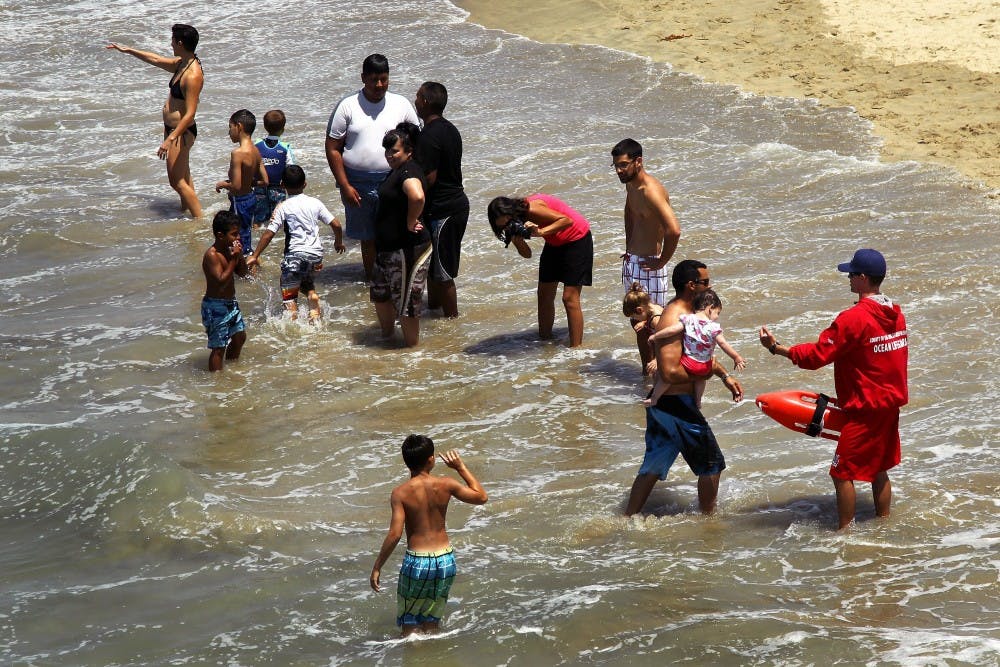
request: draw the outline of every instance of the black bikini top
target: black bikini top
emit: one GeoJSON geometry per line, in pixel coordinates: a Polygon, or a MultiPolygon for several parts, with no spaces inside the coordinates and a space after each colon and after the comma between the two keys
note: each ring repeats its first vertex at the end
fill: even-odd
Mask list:
{"type": "Polygon", "coordinates": [[[200,59],[196,56],[182,68],[178,64],[178,67],[171,79],[168,85],[171,97],[182,100],[185,100],[185,96],[182,88],[180,84],[181,79],[184,73],[191,65],[194,61],[198,61],[200,66],[200,59]]]}

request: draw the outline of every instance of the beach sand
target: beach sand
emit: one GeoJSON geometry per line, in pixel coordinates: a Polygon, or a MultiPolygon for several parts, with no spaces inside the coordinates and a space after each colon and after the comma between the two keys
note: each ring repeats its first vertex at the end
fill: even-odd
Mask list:
{"type": "Polygon", "coordinates": [[[946,3],[929,3],[918,0],[749,0],[680,0],[637,3],[612,0],[563,0],[559,2],[457,0],[457,4],[470,12],[470,21],[548,42],[598,44],[640,54],[716,83],[729,83],[756,94],[815,99],[828,106],[849,106],[874,124],[874,132],[883,139],[883,158],[890,160],[916,160],[949,165],[996,197],[1000,191],[1000,2],[988,0],[951,0],[946,3]]]}

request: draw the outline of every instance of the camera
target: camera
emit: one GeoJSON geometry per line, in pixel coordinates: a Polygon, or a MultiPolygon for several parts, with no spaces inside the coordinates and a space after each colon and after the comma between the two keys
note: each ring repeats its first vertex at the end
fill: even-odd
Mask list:
{"type": "Polygon", "coordinates": [[[508,223],[504,228],[503,233],[503,242],[507,248],[514,237],[520,237],[526,239],[531,238],[531,231],[527,229],[524,222],[515,218],[511,218],[508,223]]]}

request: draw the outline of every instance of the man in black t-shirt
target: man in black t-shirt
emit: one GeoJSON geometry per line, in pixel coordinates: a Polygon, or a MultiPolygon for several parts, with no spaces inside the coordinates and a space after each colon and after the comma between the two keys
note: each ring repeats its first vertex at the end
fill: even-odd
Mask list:
{"type": "Polygon", "coordinates": [[[415,96],[414,106],[423,125],[414,157],[424,169],[429,187],[426,197],[423,220],[431,233],[433,245],[428,284],[428,308],[441,307],[446,317],[458,317],[457,293],[454,279],[458,274],[461,243],[469,218],[469,202],[463,189],[461,165],[462,153],[462,140],[459,132],[452,123],[442,116],[447,102],[447,90],[442,84],[429,81],[421,85],[415,96]]]}

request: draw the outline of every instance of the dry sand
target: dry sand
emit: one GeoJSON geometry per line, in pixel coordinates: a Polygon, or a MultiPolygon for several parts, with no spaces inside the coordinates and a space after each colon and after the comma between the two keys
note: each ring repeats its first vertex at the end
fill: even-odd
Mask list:
{"type": "Polygon", "coordinates": [[[1000,2],[985,0],[658,0],[623,2],[615,0],[506,0],[456,0],[473,22],[547,42],[599,44],[647,56],[713,82],[729,83],[758,94],[816,99],[829,106],[849,106],[874,123],[876,133],[884,139],[883,156],[890,160],[917,160],[949,165],[996,196],[1000,189],[1000,2]]]}

